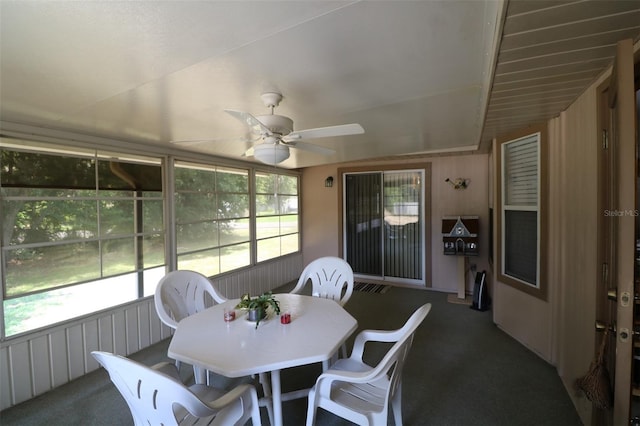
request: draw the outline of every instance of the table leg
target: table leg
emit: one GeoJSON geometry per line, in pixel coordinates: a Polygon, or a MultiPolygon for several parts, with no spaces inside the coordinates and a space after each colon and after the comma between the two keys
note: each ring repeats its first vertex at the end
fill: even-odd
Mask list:
{"type": "Polygon", "coordinates": [[[273,406],[274,426],[283,426],[282,409],[282,398],[281,391],[280,370],[275,370],[271,372],[271,382],[272,400],[273,406]]]}
{"type": "Polygon", "coordinates": [[[196,366],[194,366],[194,379],[196,384],[207,384],[208,378],[207,370],[204,368],[196,366]]]}
{"type": "Polygon", "coordinates": [[[259,373],[259,381],[263,389],[263,392],[265,397],[261,399],[260,404],[261,406],[265,406],[267,410],[270,424],[273,425],[274,423],[273,407],[272,398],[272,393],[271,389],[270,380],[268,373],[259,373]]]}

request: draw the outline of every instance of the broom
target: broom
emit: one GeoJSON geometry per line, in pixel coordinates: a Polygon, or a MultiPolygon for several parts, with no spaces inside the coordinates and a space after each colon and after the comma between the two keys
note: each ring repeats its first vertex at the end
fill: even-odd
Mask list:
{"type": "Polygon", "coordinates": [[[591,362],[588,372],[584,377],[577,379],[577,385],[586,395],[589,400],[594,404],[596,408],[603,409],[608,409],[612,407],[613,394],[611,386],[609,373],[604,362],[604,356],[609,330],[605,329],[597,358],[591,362]]]}

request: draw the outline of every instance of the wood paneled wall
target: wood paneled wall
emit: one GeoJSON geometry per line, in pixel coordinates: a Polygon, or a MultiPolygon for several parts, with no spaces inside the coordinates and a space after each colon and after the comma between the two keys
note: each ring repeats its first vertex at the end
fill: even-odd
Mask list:
{"type": "MultiPolygon", "coordinates": [[[[426,288],[443,292],[456,293],[458,289],[458,261],[457,256],[444,255],[442,243],[442,217],[454,215],[478,215],[480,220],[480,255],[468,258],[470,264],[475,264],[478,271],[489,270],[488,251],[489,243],[488,166],[488,154],[471,155],[439,156],[420,158],[396,159],[385,161],[346,163],[306,168],[302,176],[303,248],[305,265],[317,257],[329,255],[340,256],[341,250],[340,230],[341,216],[341,194],[335,181],[333,188],[324,188],[324,181],[327,176],[338,177],[338,168],[356,167],[367,168],[371,170],[421,163],[431,163],[430,204],[424,207],[430,209],[431,225],[431,239],[425,242],[425,255],[431,258],[431,275],[426,277],[426,288]],[[455,179],[460,177],[469,179],[469,187],[464,190],[455,190],[445,179],[455,179]]],[[[475,275],[469,270],[466,274],[466,288],[468,293],[472,292],[475,275]]]]}
{"type": "MultiPolygon", "coordinates": [[[[97,369],[99,365],[90,354],[92,350],[102,350],[127,356],[171,336],[172,330],[161,323],[156,313],[153,298],[149,297],[125,305],[53,327],[17,337],[4,342],[0,345],[0,410],[32,398],[97,369]]],[[[212,280],[227,298],[236,298],[245,293],[257,294],[267,291],[298,278],[302,270],[302,254],[295,254],[212,280]]]]}
{"type": "MultiPolygon", "coordinates": [[[[502,329],[555,366],[584,423],[591,424],[591,404],[582,393],[575,390],[574,381],[586,373],[594,354],[595,297],[599,270],[597,259],[598,197],[598,151],[600,143],[597,127],[597,88],[607,76],[603,76],[558,117],[548,122],[549,148],[547,162],[549,176],[547,217],[548,223],[548,245],[543,255],[547,257],[547,273],[544,278],[549,290],[547,301],[540,301],[494,279],[494,321],[502,329]]],[[[494,181],[494,192],[499,190],[498,182],[494,181]]]]}
{"type": "Polygon", "coordinates": [[[591,417],[591,405],[582,392],[576,392],[574,385],[576,379],[585,375],[594,356],[594,347],[597,279],[599,275],[597,240],[598,218],[598,151],[601,145],[597,127],[597,85],[593,85],[557,119],[552,122],[550,127],[556,128],[553,153],[549,162],[558,172],[551,184],[550,222],[554,224],[554,232],[550,235],[555,251],[550,252],[550,262],[554,262],[554,267],[550,270],[549,283],[556,295],[552,309],[552,327],[550,335],[554,342],[555,351],[549,355],[586,425],[591,417]]]}

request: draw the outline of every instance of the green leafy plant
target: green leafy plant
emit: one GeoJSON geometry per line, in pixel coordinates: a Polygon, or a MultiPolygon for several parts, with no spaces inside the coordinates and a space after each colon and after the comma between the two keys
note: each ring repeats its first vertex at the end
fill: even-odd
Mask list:
{"type": "Polygon", "coordinates": [[[252,298],[249,293],[242,295],[240,301],[236,306],[237,309],[243,309],[249,311],[256,310],[256,329],[261,321],[260,320],[266,317],[268,308],[271,307],[276,314],[280,315],[280,308],[279,303],[272,293],[273,292],[267,292],[259,296],[252,298]]]}

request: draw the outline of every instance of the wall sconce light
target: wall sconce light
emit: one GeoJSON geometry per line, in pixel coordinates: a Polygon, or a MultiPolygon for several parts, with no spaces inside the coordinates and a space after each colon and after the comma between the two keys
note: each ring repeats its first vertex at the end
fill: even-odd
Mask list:
{"type": "Polygon", "coordinates": [[[333,180],[334,180],[332,176],[330,176],[325,179],[325,187],[332,187],[333,185],[333,180]]]}
{"type": "Polygon", "coordinates": [[[448,178],[444,181],[450,183],[456,190],[461,189],[466,189],[469,183],[469,179],[463,178],[457,178],[452,180],[448,178]]]}

